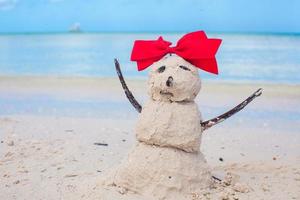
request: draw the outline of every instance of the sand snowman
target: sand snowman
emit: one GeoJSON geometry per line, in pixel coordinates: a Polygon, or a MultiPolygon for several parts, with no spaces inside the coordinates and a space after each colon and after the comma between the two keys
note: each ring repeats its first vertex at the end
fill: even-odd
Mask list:
{"type": "MultiPolygon", "coordinates": [[[[146,61],[150,69],[148,84],[148,93],[150,98],[142,108],[129,91],[124,80],[117,61],[116,65],[119,77],[126,94],[133,106],[140,112],[136,128],[136,133],[137,143],[128,156],[118,168],[112,172],[111,177],[105,182],[109,185],[117,187],[120,191],[125,192],[129,191],[139,194],[143,197],[149,197],[155,199],[190,199],[193,195],[202,193],[211,187],[213,181],[210,169],[200,149],[202,131],[207,128],[221,121],[242,109],[246,105],[259,94],[254,94],[254,97],[246,99],[242,107],[237,107],[218,117],[203,123],[201,118],[201,114],[196,103],[194,101],[201,88],[201,82],[198,71],[199,67],[187,61],[185,53],[178,52],[181,48],[185,52],[187,47],[181,43],[185,43],[192,46],[195,40],[207,39],[205,33],[201,31],[188,34],[178,42],[176,47],[170,48],[170,44],[160,38],[155,41],[151,41],[152,47],[149,47],[149,41],[143,41],[146,47],[135,44],[134,52],[139,51],[150,52],[154,55],[156,50],[161,51],[163,50],[162,46],[165,45],[165,50],[160,55],[161,58],[156,57],[151,62],[143,56],[137,55],[145,60],[137,59],[139,69],[145,68],[145,63],[140,63],[146,61]]],[[[203,51],[201,57],[206,50],[202,48],[213,48],[211,55],[202,62],[192,62],[197,64],[201,63],[205,64],[204,70],[213,72],[217,72],[216,64],[214,56],[219,46],[221,41],[215,40],[218,44],[207,47],[208,43],[203,42],[201,47],[197,46],[199,52],[203,51]]]]}

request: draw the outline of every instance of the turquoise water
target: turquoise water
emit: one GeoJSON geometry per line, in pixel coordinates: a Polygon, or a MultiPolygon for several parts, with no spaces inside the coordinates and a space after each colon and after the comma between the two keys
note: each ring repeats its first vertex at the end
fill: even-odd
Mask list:
{"type": "MultiPolygon", "coordinates": [[[[124,74],[128,77],[145,77],[148,71],[137,72],[135,63],[129,61],[132,46],[134,39],[156,39],[158,35],[163,35],[165,39],[174,42],[181,37],[181,34],[134,34],[86,33],[84,34],[48,34],[0,35],[0,75],[42,75],[65,76],[90,76],[109,77],[116,76],[113,63],[113,58],[119,58],[124,74]]],[[[217,55],[219,66],[220,75],[216,76],[204,72],[200,72],[203,79],[208,79],[230,81],[263,82],[300,84],[300,36],[294,35],[258,35],[236,34],[207,34],[211,37],[216,37],[224,39],[222,45],[217,55]]]]}

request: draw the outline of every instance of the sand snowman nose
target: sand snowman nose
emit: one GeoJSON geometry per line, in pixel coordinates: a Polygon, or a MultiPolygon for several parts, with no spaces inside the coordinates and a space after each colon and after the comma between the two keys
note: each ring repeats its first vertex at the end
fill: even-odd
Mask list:
{"type": "Polygon", "coordinates": [[[171,76],[169,76],[167,81],[166,82],[166,86],[171,87],[173,86],[173,77],[171,76]]]}

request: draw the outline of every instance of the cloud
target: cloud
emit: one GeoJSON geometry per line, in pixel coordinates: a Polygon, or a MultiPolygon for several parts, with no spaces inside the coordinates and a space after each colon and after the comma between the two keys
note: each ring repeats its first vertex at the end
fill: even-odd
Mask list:
{"type": "Polygon", "coordinates": [[[14,8],[17,3],[17,0],[0,0],[0,10],[9,10],[14,8]]]}

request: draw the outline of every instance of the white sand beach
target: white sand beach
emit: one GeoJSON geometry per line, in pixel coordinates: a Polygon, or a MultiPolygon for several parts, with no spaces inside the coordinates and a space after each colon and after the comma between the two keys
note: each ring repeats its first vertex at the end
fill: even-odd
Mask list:
{"type": "MultiPolygon", "coordinates": [[[[72,200],[76,199],[101,200],[119,199],[123,200],[134,199],[141,199],[140,195],[128,193],[123,194],[103,188],[101,182],[111,168],[119,164],[126,156],[135,143],[135,135],[134,130],[138,115],[126,98],[117,79],[113,78],[66,78],[44,77],[0,77],[0,97],[1,101],[0,132],[0,199],[6,200],[37,199],[53,200],[62,199],[72,200]],[[80,106],[71,107],[75,103],[80,106]],[[94,145],[100,143],[105,145],[94,145]]],[[[254,84],[214,82],[203,81],[202,88],[196,101],[202,113],[203,119],[208,119],[224,112],[239,103],[261,86],[264,90],[263,95],[255,100],[240,113],[204,132],[201,148],[212,170],[213,175],[223,180],[228,173],[237,184],[228,183],[213,189],[202,196],[193,195],[193,199],[300,199],[300,85],[254,84]]],[[[147,99],[145,80],[128,80],[128,84],[137,99],[142,103],[147,99]]]]}

